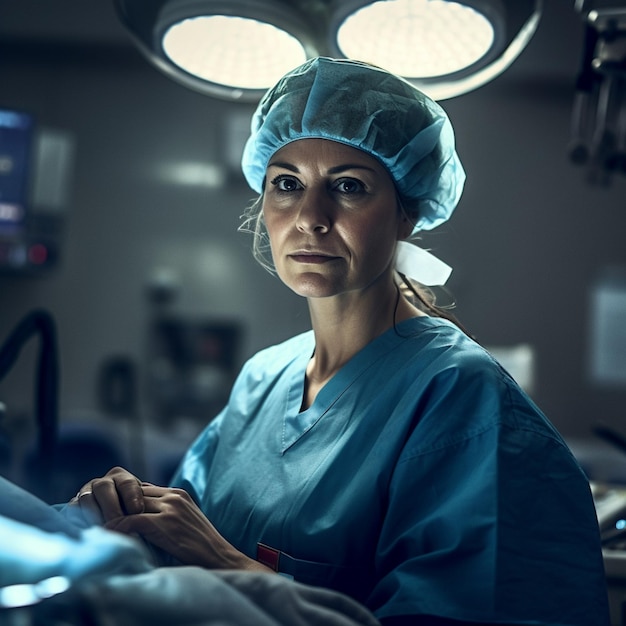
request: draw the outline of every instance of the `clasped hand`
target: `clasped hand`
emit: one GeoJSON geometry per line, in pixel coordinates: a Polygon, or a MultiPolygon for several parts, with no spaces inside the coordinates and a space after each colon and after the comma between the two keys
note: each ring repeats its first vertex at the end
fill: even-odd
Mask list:
{"type": "Polygon", "coordinates": [[[125,469],[116,466],[103,477],[94,479],[83,486],[69,504],[73,507],[79,507],[82,515],[103,525],[108,529],[126,534],[135,534],[169,554],[183,564],[222,569],[268,569],[238,551],[221,536],[185,490],[174,488],[162,487],[141,481],[125,469]]]}

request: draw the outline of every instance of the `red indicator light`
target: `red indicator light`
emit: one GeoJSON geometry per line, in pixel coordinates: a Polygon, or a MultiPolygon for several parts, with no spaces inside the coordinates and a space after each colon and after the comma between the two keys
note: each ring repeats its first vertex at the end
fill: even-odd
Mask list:
{"type": "Polygon", "coordinates": [[[48,258],[48,249],[42,244],[34,244],[29,248],[28,253],[28,258],[31,263],[37,265],[41,265],[45,263],[48,258]]]}

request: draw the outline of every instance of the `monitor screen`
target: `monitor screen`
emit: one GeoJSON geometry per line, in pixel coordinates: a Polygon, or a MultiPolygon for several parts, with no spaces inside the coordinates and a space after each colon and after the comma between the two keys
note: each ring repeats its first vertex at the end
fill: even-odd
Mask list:
{"type": "Polygon", "coordinates": [[[33,118],[29,113],[0,108],[0,232],[18,231],[25,223],[28,200],[30,167],[33,127],[33,118]]]}

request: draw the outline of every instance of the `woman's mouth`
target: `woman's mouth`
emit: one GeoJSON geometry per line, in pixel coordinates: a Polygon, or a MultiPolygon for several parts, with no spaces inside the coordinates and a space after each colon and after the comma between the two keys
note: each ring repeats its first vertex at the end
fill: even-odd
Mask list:
{"type": "Polygon", "coordinates": [[[309,252],[297,252],[288,256],[298,263],[307,264],[321,264],[329,262],[337,259],[340,257],[325,254],[309,252]]]}

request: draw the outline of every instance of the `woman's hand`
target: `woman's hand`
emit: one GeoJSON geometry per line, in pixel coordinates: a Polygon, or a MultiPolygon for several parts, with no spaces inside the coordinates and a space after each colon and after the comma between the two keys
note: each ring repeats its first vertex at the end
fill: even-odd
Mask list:
{"type": "Polygon", "coordinates": [[[142,483],[143,499],[143,512],[123,515],[107,519],[106,528],[127,534],[137,534],[186,565],[195,565],[215,569],[245,569],[271,572],[272,570],[238,551],[222,537],[185,490],[155,486],[149,483],[142,483]]]}
{"type": "Polygon", "coordinates": [[[85,519],[94,524],[103,524],[124,515],[137,514],[144,511],[144,497],[140,480],[131,473],[120,467],[114,467],[104,477],[93,479],[84,485],[73,499],[69,502],[69,506],[77,508],[85,519]]]}

